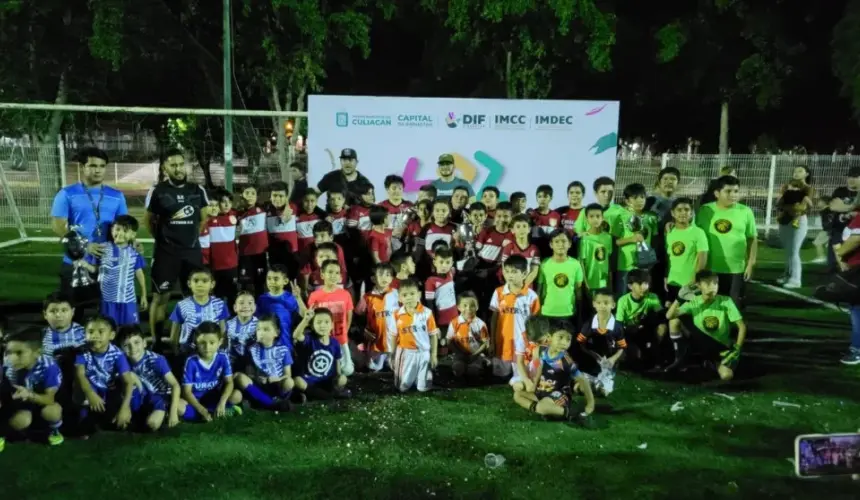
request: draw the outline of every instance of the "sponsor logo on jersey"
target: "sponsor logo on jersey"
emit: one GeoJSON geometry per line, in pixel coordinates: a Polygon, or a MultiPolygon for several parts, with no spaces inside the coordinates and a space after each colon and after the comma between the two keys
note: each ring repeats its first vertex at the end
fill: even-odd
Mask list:
{"type": "Polygon", "coordinates": [[[189,205],[185,205],[172,215],[171,218],[173,220],[180,220],[192,217],[195,213],[195,208],[189,205]]]}
{"type": "Polygon", "coordinates": [[[686,247],[684,243],[680,241],[677,241],[672,244],[671,249],[673,255],[675,256],[679,256],[685,253],[686,247]]]}

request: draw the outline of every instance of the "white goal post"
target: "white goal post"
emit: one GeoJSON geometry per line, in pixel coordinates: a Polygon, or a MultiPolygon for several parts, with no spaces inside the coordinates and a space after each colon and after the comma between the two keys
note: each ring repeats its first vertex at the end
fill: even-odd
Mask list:
{"type": "MultiPolygon", "coordinates": [[[[199,183],[208,180],[219,186],[227,174],[222,155],[224,149],[223,120],[229,116],[233,122],[232,131],[233,171],[240,183],[282,180],[292,184],[289,164],[295,152],[295,144],[286,136],[288,122],[307,119],[307,112],[261,110],[99,106],[39,103],[0,103],[0,249],[29,241],[54,242],[59,239],[51,231],[50,207],[53,196],[61,187],[80,181],[75,152],[85,147],[95,146],[107,151],[110,158],[104,182],[125,192],[130,212],[141,220],[144,194],[156,181],[160,151],[167,146],[179,146],[187,152],[190,179],[199,183]],[[60,136],[54,141],[41,141],[21,131],[32,130],[59,112],[61,120],[60,136]],[[205,172],[199,161],[201,157],[207,158],[205,172]]],[[[150,238],[140,238],[144,242],[152,242],[150,238]]]]}

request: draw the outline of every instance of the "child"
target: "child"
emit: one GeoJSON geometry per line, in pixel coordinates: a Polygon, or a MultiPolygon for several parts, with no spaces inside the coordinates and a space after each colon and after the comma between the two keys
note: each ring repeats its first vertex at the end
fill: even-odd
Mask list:
{"type": "Polygon", "coordinates": [[[523,192],[518,191],[511,194],[510,199],[512,210],[512,214],[515,218],[518,215],[526,215],[527,209],[527,195],[523,192]]]}
{"type": "Polygon", "coordinates": [[[398,253],[393,256],[391,263],[396,273],[393,281],[391,287],[398,290],[400,282],[411,278],[415,275],[416,269],[415,261],[411,255],[398,253]]]}
{"type": "MultiPolygon", "coordinates": [[[[309,275],[301,276],[304,281],[302,288],[306,296],[323,286],[323,281],[321,267],[323,263],[329,260],[337,260],[337,248],[334,243],[323,243],[316,246],[315,250],[313,270],[309,275]]],[[[344,287],[343,278],[344,267],[339,263],[341,270],[341,287],[344,287]]]]}
{"type": "Polygon", "coordinates": [[[349,215],[347,221],[349,236],[349,245],[347,251],[349,258],[350,266],[348,267],[349,277],[360,294],[361,283],[366,283],[369,278],[372,258],[366,244],[366,239],[372,228],[370,217],[370,208],[375,202],[374,187],[369,182],[360,184],[356,189],[360,196],[359,203],[350,206],[349,215]]]}
{"type": "Polygon", "coordinates": [[[607,396],[613,392],[617,364],[624,354],[627,344],[621,322],[616,320],[612,313],[615,303],[612,292],[607,288],[594,290],[592,302],[595,313],[591,319],[584,322],[576,340],[587,357],[582,358],[579,364],[585,372],[591,386],[601,395],[607,396]]]}
{"type": "Polygon", "coordinates": [[[306,191],[302,200],[302,209],[296,219],[296,229],[298,240],[298,250],[301,254],[305,249],[314,243],[314,228],[317,223],[325,218],[326,214],[318,206],[318,194],[313,188],[306,191]]]}
{"type": "Polygon", "coordinates": [[[470,197],[470,188],[461,185],[454,188],[450,199],[451,211],[450,221],[453,223],[458,225],[464,222],[464,213],[470,197]]]}
{"type": "Polygon", "coordinates": [[[579,259],[584,269],[586,287],[591,291],[612,286],[610,267],[610,259],[614,249],[611,234],[607,231],[604,217],[605,211],[600,205],[595,203],[587,206],[578,220],[587,220],[587,230],[579,233],[580,237],[579,246],[579,259]]]}
{"type": "Polygon", "coordinates": [[[368,183],[362,183],[357,187],[360,198],[360,202],[350,207],[347,218],[347,227],[363,239],[372,228],[369,216],[371,207],[375,202],[374,187],[368,183]]]}
{"type": "Polygon", "coordinates": [[[331,235],[336,242],[341,246],[347,243],[348,237],[346,230],[348,213],[348,208],[345,204],[346,197],[343,188],[336,187],[327,191],[327,215],[325,220],[332,226],[331,235]]]}
{"type": "Polygon", "coordinates": [[[145,266],[143,257],[133,246],[139,222],[133,217],[124,215],[117,217],[111,226],[110,241],[103,245],[103,255],[83,264],[90,272],[98,272],[101,291],[101,300],[100,311],[102,315],[110,317],[120,326],[139,323],[137,297],[135,293],[135,281],[140,286],[141,309],[147,310],[148,306],[146,290],[146,278],[143,271],[145,266]],[[97,270],[94,264],[98,264],[97,270]]]}
{"type": "Polygon", "coordinates": [[[498,203],[500,198],[500,192],[498,188],[494,186],[488,186],[483,189],[481,197],[481,203],[483,203],[487,212],[486,227],[494,227],[494,220],[498,203]]]}
{"type": "Polygon", "coordinates": [[[237,296],[234,305],[235,316],[226,322],[225,331],[227,342],[227,352],[230,358],[231,366],[237,370],[243,370],[246,357],[246,349],[248,344],[256,338],[256,332],[258,324],[258,320],[254,315],[256,311],[256,306],[253,294],[248,291],[241,291],[237,296]]]}
{"type": "Polygon", "coordinates": [[[215,283],[214,295],[228,303],[232,303],[237,292],[238,270],[239,260],[236,228],[239,221],[232,207],[232,196],[230,192],[222,188],[217,190],[215,194],[218,205],[218,213],[209,219],[208,225],[210,240],[210,261],[209,266],[212,270],[215,283]]]}
{"type": "MultiPolygon", "coordinates": [[[[424,291],[425,300],[435,314],[435,318],[440,331],[448,332],[448,326],[458,315],[457,301],[455,290],[453,265],[454,257],[453,251],[449,248],[440,248],[435,252],[433,260],[434,274],[426,280],[424,291]]],[[[440,343],[443,347],[447,344],[446,339],[440,339],[440,343]]]]}
{"type": "Polygon", "coordinates": [[[176,353],[187,354],[193,351],[192,338],[192,332],[197,326],[206,321],[217,322],[224,332],[225,322],[229,316],[227,307],[223,300],[211,295],[214,285],[211,272],[207,269],[199,269],[191,272],[188,283],[192,295],[178,302],[169,318],[171,322],[170,342],[176,353]]]}
{"type": "MultiPolygon", "coordinates": [[[[515,239],[510,230],[510,224],[512,216],[511,206],[507,201],[498,204],[494,214],[493,226],[483,229],[478,235],[476,242],[476,249],[480,258],[478,275],[483,277],[485,273],[488,279],[496,285],[494,277],[500,268],[501,262],[502,249],[515,239]]],[[[486,294],[487,300],[496,287],[487,285],[490,292],[486,294]]],[[[487,303],[482,301],[482,307],[487,303]]]]}
{"type": "Polygon", "coordinates": [[[248,347],[247,354],[248,358],[246,363],[247,373],[238,373],[234,376],[235,382],[249,400],[255,405],[264,409],[279,411],[290,411],[292,406],[289,400],[294,384],[291,367],[293,360],[289,346],[278,342],[280,335],[278,318],[273,315],[269,315],[259,318],[255,341],[248,347]]]}
{"type": "Polygon", "coordinates": [[[520,406],[536,414],[569,422],[579,421],[580,425],[590,426],[590,416],[594,410],[594,398],[587,380],[582,372],[578,369],[567,351],[571,344],[572,334],[563,328],[558,328],[550,335],[548,345],[536,347],[533,356],[540,362],[531,384],[536,387],[534,391],[518,391],[514,393],[514,401],[520,406]],[[571,385],[575,383],[582,388],[586,401],[584,411],[578,415],[572,414],[570,407],[572,396],[571,385]]]}
{"type": "Polygon", "coordinates": [[[374,264],[384,263],[390,260],[392,252],[392,231],[389,227],[392,216],[386,207],[375,205],[370,208],[370,220],[372,227],[366,237],[367,246],[374,264]]]}
{"type": "Polygon", "coordinates": [[[43,315],[48,325],[43,332],[41,353],[48,356],[58,357],[72,349],[83,346],[86,341],[85,329],[80,325],[73,322],[74,310],[70,298],[57,292],[48,295],[43,304],[43,315]]]}
{"type": "Polygon", "coordinates": [[[412,202],[403,199],[403,195],[405,182],[402,177],[395,175],[389,175],[384,178],[384,183],[387,199],[380,203],[381,207],[385,208],[389,216],[387,228],[396,240],[395,250],[399,249],[402,245],[402,240],[407,224],[407,219],[409,211],[413,208],[412,202]]]}
{"type": "Polygon", "coordinates": [[[301,204],[304,199],[306,194],[309,190],[307,178],[308,168],[306,161],[298,160],[291,162],[289,167],[293,185],[290,195],[290,202],[294,204],[301,204]]]}
{"type": "Polygon", "coordinates": [[[740,303],[745,281],[750,279],[755,268],[758,248],[757,231],[754,214],[750,208],[738,202],[739,196],[739,179],[726,175],[717,179],[712,187],[717,201],[703,205],[696,216],[696,224],[703,229],[707,237],[709,250],[707,269],[717,274],[720,281],[720,292],[730,296],[736,304],[740,303]]]}
{"type": "Polygon", "coordinates": [[[560,215],[560,222],[563,229],[573,238],[576,234],[575,224],[582,210],[582,204],[585,192],[585,185],[579,181],[573,181],[567,186],[568,204],[555,210],[560,215]]]}
{"type": "Polygon", "coordinates": [[[292,329],[294,317],[303,315],[306,308],[301,297],[301,292],[293,281],[292,285],[287,276],[287,270],[282,266],[275,265],[269,269],[266,280],[268,292],[259,297],[257,303],[257,310],[258,316],[273,314],[278,317],[280,322],[279,329],[281,336],[280,341],[286,345],[291,346],[291,337],[289,333],[292,329]],[[292,287],[292,292],[285,290],[290,283],[292,287]]]}
{"type": "MultiPolygon", "coordinates": [[[[5,370],[0,387],[0,428],[7,426],[12,432],[22,433],[30,429],[36,422],[47,425],[48,435],[48,443],[53,446],[62,444],[64,439],[59,430],[62,424],[62,409],[55,399],[62,380],[60,369],[51,356],[43,354],[40,349],[41,336],[39,330],[26,330],[20,333],[9,335],[5,340],[5,370]]],[[[0,433],[0,452],[5,445],[5,433],[0,433]]]]}
{"type": "Polygon", "coordinates": [[[531,219],[532,229],[532,239],[538,248],[542,257],[550,255],[549,243],[548,236],[560,226],[560,215],[550,208],[553,196],[553,189],[550,185],[542,184],[536,189],[536,197],[537,207],[529,214],[531,219]]]}
{"type": "Polygon", "coordinates": [[[131,403],[136,379],[132,374],[127,358],[121,349],[111,343],[116,335],[116,327],[112,319],[101,315],[89,320],[86,326],[86,338],[87,346],[78,353],[75,360],[77,393],[85,397],[81,405],[79,430],[84,437],[95,431],[97,425],[103,426],[112,424],[123,430],[132,420],[131,403]],[[122,387],[121,395],[116,387],[122,387]]]}
{"type": "Polygon", "coordinates": [[[431,258],[433,257],[432,251],[433,245],[436,241],[444,241],[450,248],[456,231],[456,226],[450,222],[450,215],[451,211],[449,203],[443,199],[439,199],[434,202],[433,206],[431,223],[427,227],[425,233],[424,249],[427,255],[431,258]]]}
{"type": "Polygon", "coordinates": [[[205,217],[200,226],[199,242],[200,242],[202,258],[202,265],[208,268],[211,260],[211,239],[209,225],[212,219],[218,215],[219,207],[215,189],[206,192],[209,199],[208,206],[202,210],[201,215],[205,217]]]}
{"type": "Polygon", "coordinates": [[[420,254],[424,247],[424,240],[426,228],[430,221],[430,215],[432,211],[432,202],[428,200],[421,200],[415,204],[415,215],[408,224],[406,231],[406,252],[413,255],[420,254]]]}
{"type": "Polygon", "coordinates": [[[239,280],[246,285],[252,285],[256,294],[264,293],[265,279],[265,273],[268,266],[266,253],[269,245],[269,237],[267,231],[267,214],[257,203],[257,189],[253,186],[247,186],[242,190],[240,202],[242,206],[238,216],[239,239],[238,248],[239,280]]]}
{"type": "Polygon", "coordinates": [[[446,337],[454,351],[454,361],[452,367],[454,376],[460,378],[467,376],[471,378],[477,377],[482,372],[486,365],[487,359],[483,354],[489,350],[489,334],[486,324],[477,316],[478,308],[478,301],[475,294],[467,291],[461,294],[458,300],[459,315],[452,320],[446,329],[447,333],[446,337]]]}
{"type": "Polygon", "coordinates": [[[551,334],[555,331],[555,327],[550,319],[541,315],[536,316],[530,316],[526,322],[525,354],[517,362],[517,369],[519,374],[518,381],[510,385],[514,392],[523,391],[534,392],[535,387],[533,379],[540,365],[540,360],[533,357],[536,347],[544,345],[548,345],[551,334]]]}
{"type": "Polygon", "coordinates": [[[485,205],[481,202],[474,202],[468,206],[468,221],[472,226],[477,236],[483,231],[487,222],[487,210],[485,205]]]}
{"type": "Polygon", "coordinates": [[[552,256],[544,260],[539,269],[539,276],[538,281],[543,315],[551,318],[562,319],[570,321],[577,311],[577,306],[582,300],[582,286],[584,279],[582,267],[579,261],[567,255],[571,244],[570,235],[563,229],[559,228],[549,235],[549,245],[552,251],[552,256]]]}
{"type": "MultiPolygon", "coordinates": [[[[615,237],[619,235],[617,223],[625,211],[623,207],[614,203],[615,183],[613,179],[604,176],[594,180],[593,187],[598,206],[600,206],[604,213],[603,218],[605,222],[603,230],[615,237]]],[[[588,229],[589,225],[582,212],[574,225],[575,232],[580,235],[585,233],[588,229]]]]}
{"type": "Polygon", "coordinates": [[[503,277],[506,284],[496,289],[492,297],[489,308],[492,313],[490,324],[491,340],[491,351],[493,355],[493,375],[501,377],[513,376],[510,381],[513,386],[523,378],[517,365],[522,365],[525,353],[526,322],[530,316],[537,315],[540,311],[540,303],[537,294],[530,288],[525,285],[528,263],[525,258],[519,255],[512,255],[503,265],[503,277]]]}
{"type": "Polygon", "coordinates": [[[163,426],[166,417],[168,427],[173,428],[178,424],[180,415],[184,414],[186,405],[181,398],[181,386],[171,371],[167,361],[163,356],[146,349],[146,341],[138,325],[130,325],[120,329],[118,343],[128,360],[131,372],[137,377],[143,387],[143,391],[135,391],[132,406],[133,413],[144,417],[148,430],[157,431],[163,426]]]}
{"type": "Polygon", "coordinates": [[[268,260],[270,265],[280,265],[285,266],[289,278],[293,279],[298,271],[298,264],[295,254],[298,249],[298,240],[296,220],[297,207],[288,202],[288,185],[280,180],[270,184],[270,202],[267,208],[267,231],[269,235],[268,260]]]}
{"type": "Polygon", "coordinates": [[[346,257],[342,246],[335,242],[334,231],[332,224],[326,220],[322,220],[317,222],[313,229],[314,240],[312,244],[306,248],[305,254],[302,258],[304,265],[301,270],[300,275],[303,289],[307,291],[307,283],[309,275],[315,272],[318,274],[319,268],[319,264],[316,258],[318,246],[323,244],[330,243],[335,252],[335,257],[340,264],[344,278],[347,278],[347,272],[346,257]]]}
{"type": "Polygon", "coordinates": [[[638,360],[643,358],[643,351],[649,354],[656,359],[656,350],[665,335],[667,327],[666,323],[663,303],[655,293],[649,291],[651,278],[647,270],[635,269],[629,273],[627,281],[629,292],[623,295],[618,301],[615,319],[623,325],[626,339],[630,345],[629,354],[632,358],[638,360]]]}
{"type": "Polygon", "coordinates": [[[186,410],[182,416],[183,420],[210,422],[215,418],[242,414],[242,408],[238,406],[242,399],[241,392],[234,390],[233,374],[228,356],[219,349],[223,341],[222,329],[216,322],[204,321],[193,331],[196,353],[186,360],[183,372],[182,395],[187,404],[186,410]]]}
{"type": "Polygon", "coordinates": [[[627,277],[630,272],[638,267],[637,252],[640,244],[644,243],[650,246],[651,238],[657,231],[657,220],[653,214],[645,214],[644,209],[647,196],[645,185],[634,183],[625,187],[623,194],[626,210],[617,222],[618,226],[617,232],[612,235],[617,237],[616,244],[619,248],[617,268],[614,278],[614,290],[617,296],[621,296],[627,288],[627,277]],[[637,227],[633,225],[634,220],[638,220],[641,227],[637,227]]]}
{"type": "Polygon", "coordinates": [[[311,293],[308,302],[308,307],[312,309],[325,308],[330,311],[334,324],[333,338],[340,344],[342,349],[341,368],[341,373],[348,377],[354,372],[354,366],[351,355],[348,335],[353,319],[354,304],[350,293],[343,289],[340,285],[342,279],[339,264],[334,260],[327,260],[320,266],[323,280],[323,287],[311,293]]]}
{"type": "Polygon", "coordinates": [[[436,201],[437,195],[437,189],[431,184],[427,184],[420,187],[417,200],[418,202],[426,200],[432,203],[436,201]]]}
{"type": "Polygon", "coordinates": [[[719,376],[723,381],[732,380],[746,334],[746,326],[740,313],[732,298],[724,295],[718,295],[719,277],[713,271],[703,270],[696,274],[696,283],[701,294],[682,305],[677,301],[673,303],[668,312],[670,336],[676,349],[676,360],[667,370],[671,370],[681,367],[686,357],[688,343],[707,361],[716,363],[719,376]],[[734,344],[730,337],[733,325],[737,330],[737,336],[734,344]]]}
{"type": "Polygon", "coordinates": [[[374,269],[374,289],[365,293],[356,309],[356,314],[363,314],[365,318],[364,334],[366,342],[364,351],[368,358],[366,363],[371,371],[378,372],[383,368],[387,358],[387,353],[393,349],[388,343],[387,334],[389,321],[400,306],[398,292],[390,287],[396,273],[390,263],[378,264],[374,269]]]}
{"type": "Polygon", "coordinates": [[[293,334],[297,354],[296,373],[294,380],[295,395],[294,400],[300,403],[307,399],[325,400],[332,398],[347,398],[351,396],[350,391],[346,389],[347,377],[341,373],[342,345],[331,337],[334,326],[332,313],[327,308],[308,309],[302,320],[296,328],[293,334]],[[311,330],[310,336],[305,333],[309,326],[311,330]]]}
{"type": "Polygon", "coordinates": [[[501,256],[501,263],[504,264],[508,258],[514,255],[522,256],[528,264],[525,286],[530,287],[537,278],[540,264],[540,255],[536,246],[529,242],[530,222],[528,215],[521,214],[513,217],[512,222],[512,228],[513,240],[503,248],[501,256]]]}
{"type": "Polygon", "coordinates": [[[418,283],[412,279],[400,282],[399,294],[400,300],[403,305],[393,316],[393,330],[387,333],[393,337],[394,349],[391,353],[395,376],[394,380],[395,386],[400,392],[405,392],[414,387],[421,392],[429,391],[432,387],[432,371],[436,368],[438,361],[437,357],[439,332],[432,312],[420,303],[420,291],[418,283]]]}
{"type": "Polygon", "coordinates": [[[673,223],[667,225],[666,238],[666,249],[668,256],[668,275],[666,279],[667,300],[666,308],[677,299],[680,289],[684,286],[695,284],[695,274],[704,269],[707,263],[708,255],[708,240],[703,230],[697,226],[692,225],[693,215],[693,201],[689,198],[678,198],[672,202],[671,209],[673,223]]]}

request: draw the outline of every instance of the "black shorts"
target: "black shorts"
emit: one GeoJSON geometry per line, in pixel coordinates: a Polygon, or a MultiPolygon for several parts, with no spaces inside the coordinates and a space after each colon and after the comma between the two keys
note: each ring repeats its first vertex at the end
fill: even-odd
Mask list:
{"type": "Polygon", "coordinates": [[[681,303],[685,302],[680,300],[679,300],[678,296],[680,291],[682,287],[677,285],[669,284],[667,286],[666,300],[671,304],[677,300],[681,303]]]}
{"type": "Polygon", "coordinates": [[[739,360],[740,353],[722,344],[696,326],[691,315],[685,315],[680,318],[684,330],[689,334],[691,351],[697,354],[707,361],[711,361],[716,365],[724,365],[732,369],[736,367],[739,360]]]}
{"type": "Polygon", "coordinates": [[[564,408],[570,407],[571,402],[570,392],[564,390],[542,391],[538,390],[535,395],[539,401],[545,398],[551,399],[555,405],[564,408]]]}
{"type": "Polygon", "coordinates": [[[260,279],[264,278],[268,268],[268,259],[266,253],[252,255],[239,255],[239,281],[245,283],[255,283],[260,279]]]}
{"type": "Polygon", "coordinates": [[[188,281],[191,274],[194,270],[203,268],[202,255],[200,251],[192,252],[182,255],[156,251],[152,259],[150,277],[151,275],[152,290],[156,293],[167,293],[174,289],[174,286],[178,279],[180,287],[184,294],[188,294],[188,281]]]}
{"type": "Polygon", "coordinates": [[[736,274],[718,273],[718,293],[722,295],[726,295],[732,298],[738,307],[740,307],[741,302],[744,297],[745,286],[744,273],[736,274]]]}

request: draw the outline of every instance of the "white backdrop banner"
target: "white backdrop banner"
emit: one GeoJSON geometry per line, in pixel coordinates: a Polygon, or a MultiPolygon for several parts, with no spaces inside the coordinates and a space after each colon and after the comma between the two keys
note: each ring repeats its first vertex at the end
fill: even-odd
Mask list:
{"type": "Polygon", "coordinates": [[[388,97],[313,95],[309,98],[308,146],[309,150],[309,184],[314,186],[324,174],[339,166],[339,153],[344,147],[357,150],[360,171],[374,183],[379,201],[384,200],[383,181],[386,175],[397,174],[404,178],[406,195],[413,200],[419,188],[437,177],[436,162],[439,155],[449,153],[454,156],[457,175],[470,183],[479,197],[484,186],[499,187],[505,200],[512,192],[523,191],[528,195],[529,206],[533,206],[536,188],[543,183],[555,188],[554,205],[566,205],[566,187],[573,179],[583,182],[587,189],[586,200],[593,200],[592,181],[601,176],[614,177],[619,110],[618,101],[572,101],[388,97]]]}

